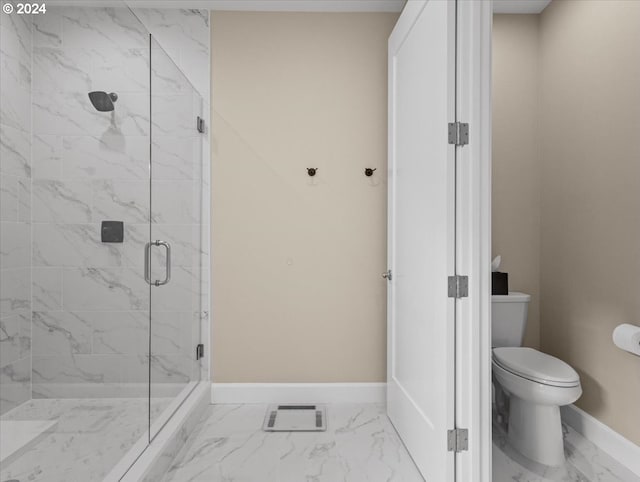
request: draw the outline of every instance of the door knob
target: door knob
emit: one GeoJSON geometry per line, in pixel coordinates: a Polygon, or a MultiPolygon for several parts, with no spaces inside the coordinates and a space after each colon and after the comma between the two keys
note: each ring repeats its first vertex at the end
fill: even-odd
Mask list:
{"type": "Polygon", "coordinates": [[[382,273],[382,277],[390,281],[391,279],[392,281],[392,274],[391,270],[385,271],[387,272],[382,273]]]}

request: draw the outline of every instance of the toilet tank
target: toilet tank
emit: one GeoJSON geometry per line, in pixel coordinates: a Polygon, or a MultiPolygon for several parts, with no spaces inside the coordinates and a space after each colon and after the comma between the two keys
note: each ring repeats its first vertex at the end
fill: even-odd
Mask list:
{"type": "Polygon", "coordinates": [[[530,299],[530,295],[524,293],[514,292],[509,292],[509,295],[492,295],[492,347],[513,347],[522,345],[527,320],[528,306],[530,299]]]}

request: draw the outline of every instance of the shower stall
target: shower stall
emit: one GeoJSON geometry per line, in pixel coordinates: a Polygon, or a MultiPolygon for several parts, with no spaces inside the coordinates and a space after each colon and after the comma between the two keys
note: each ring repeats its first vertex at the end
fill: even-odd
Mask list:
{"type": "Polygon", "coordinates": [[[208,157],[202,153],[206,147],[205,100],[144,22],[146,13],[118,2],[103,2],[109,7],[68,6],[47,3],[47,14],[0,16],[0,144],[0,480],[41,481],[102,480],[124,461],[137,459],[199,382],[209,378],[203,343],[208,324],[208,157]]]}

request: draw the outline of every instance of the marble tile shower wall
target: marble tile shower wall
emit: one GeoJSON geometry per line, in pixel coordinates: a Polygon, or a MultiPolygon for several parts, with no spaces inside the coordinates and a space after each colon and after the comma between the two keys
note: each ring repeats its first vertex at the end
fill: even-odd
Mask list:
{"type": "Polygon", "coordinates": [[[0,253],[0,415],[31,398],[31,259],[30,255],[31,235],[31,198],[30,194],[32,170],[31,159],[31,19],[26,16],[9,15],[1,14],[0,19],[0,253]]]}
{"type": "MultiPolygon", "coordinates": [[[[149,98],[149,41],[148,32],[126,8],[49,8],[47,15],[35,18],[33,40],[33,139],[32,220],[33,224],[32,269],[33,316],[32,367],[33,397],[117,396],[133,392],[118,391],[118,387],[137,385],[144,396],[148,379],[149,306],[153,305],[152,344],[152,379],[154,383],[182,384],[197,376],[198,365],[193,361],[194,345],[199,340],[202,287],[201,211],[202,175],[200,140],[194,128],[195,110],[200,109],[198,97],[164,52],[153,48],[152,62],[153,99],[149,98]],[[149,240],[149,220],[153,222],[153,238],[168,240],[174,248],[172,282],[151,291],[143,278],[144,244],[149,240]],[[113,113],[96,112],[86,94],[94,89],[117,93],[119,97],[113,113]],[[105,219],[125,222],[124,243],[107,244],[100,241],[100,223],[105,219]],[[153,188],[149,181],[149,145],[153,129],[153,188]],[[152,127],[149,120],[150,103],[153,107],[152,127]]],[[[155,250],[152,265],[163,271],[165,261],[161,250],[155,250]]]]}
{"type": "Polygon", "coordinates": [[[133,7],[134,12],[159,43],[168,53],[174,62],[179,66],[202,97],[205,104],[210,104],[210,33],[209,10],[187,9],[143,9],[133,7]]]}

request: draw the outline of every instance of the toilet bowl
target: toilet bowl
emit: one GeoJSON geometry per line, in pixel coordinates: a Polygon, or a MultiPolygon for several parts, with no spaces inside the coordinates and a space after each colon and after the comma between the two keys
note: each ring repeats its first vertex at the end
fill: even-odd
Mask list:
{"type": "Polygon", "coordinates": [[[561,360],[533,349],[522,347],[499,347],[493,349],[492,369],[495,381],[503,392],[509,396],[507,437],[512,446],[524,456],[536,462],[549,466],[559,466],[565,462],[560,411],[560,407],[575,402],[582,394],[579,376],[573,368],[561,360]]]}
{"type": "Polygon", "coordinates": [[[499,422],[507,421],[507,437],[511,445],[526,458],[548,466],[558,466],[564,463],[563,437],[559,407],[575,402],[582,394],[579,376],[573,368],[561,360],[533,349],[522,347],[527,318],[528,307],[531,297],[526,293],[511,292],[507,295],[492,295],[492,337],[493,355],[492,368],[494,384],[496,391],[496,409],[499,422]]]}

